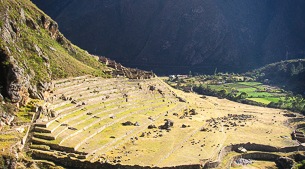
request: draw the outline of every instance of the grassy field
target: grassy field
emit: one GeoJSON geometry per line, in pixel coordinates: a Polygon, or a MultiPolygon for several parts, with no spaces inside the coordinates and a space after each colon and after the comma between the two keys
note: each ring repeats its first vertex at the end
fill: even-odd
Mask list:
{"type": "Polygon", "coordinates": [[[165,77],[163,77],[163,80],[173,87],[184,90],[189,86],[198,86],[202,85],[204,87],[216,92],[225,91],[225,95],[231,93],[236,97],[242,93],[246,93],[246,97],[245,99],[267,105],[272,102],[277,103],[280,101],[285,101],[285,97],[287,96],[287,92],[277,87],[266,85],[262,83],[258,82],[231,82],[229,83],[219,79],[215,81],[209,80],[202,80],[198,77],[191,77],[176,81],[171,81],[169,80],[165,77]]]}
{"type": "MultiPolygon", "coordinates": [[[[280,91],[282,90],[279,89],[274,87],[268,86],[258,82],[238,82],[236,83],[229,83],[217,85],[207,85],[210,87],[215,90],[222,90],[224,89],[228,91],[229,92],[233,92],[231,91],[235,90],[237,91],[237,95],[243,92],[247,93],[247,97],[250,98],[269,98],[274,97],[285,96],[286,94],[280,91]]],[[[264,101],[261,102],[264,103],[264,101]]]]}
{"type": "Polygon", "coordinates": [[[235,83],[231,83],[215,85],[208,85],[210,88],[216,91],[226,90],[229,93],[233,91],[235,91],[235,95],[239,95],[243,92],[247,94],[245,99],[266,105],[270,104],[271,102],[276,103],[280,101],[282,102],[287,101],[286,105],[290,105],[289,100],[293,99],[292,98],[291,96],[288,100],[285,100],[288,93],[276,87],[269,86],[258,82],[237,82],[235,83]]]}

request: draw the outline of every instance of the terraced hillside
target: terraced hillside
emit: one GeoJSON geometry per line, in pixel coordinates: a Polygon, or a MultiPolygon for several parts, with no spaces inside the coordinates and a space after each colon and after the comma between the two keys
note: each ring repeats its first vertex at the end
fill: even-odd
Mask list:
{"type": "Polygon", "coordinates": [[[255,145],[270,146],[276,149],[289,146],[298,147],[298,142],[289,138],[294,126],[289,126],[289,119],[297,118],[301,116],[290,117],[286,115],[292,113],[281,110],[271,109],[241,104],[222,99],[211,97],[201,98],[198,94],[186,93],[172,89],[157,78],[142,80],[131,80],[123,78],[105,79],[98,77],[83,76],[76,78],[55,81],[55,89],[42,106],[38,108],[39,116],[36,122],[30,147],[34,158],[47,159],[66,166],[83,168],[118,167],[125,168],[137,166],[152,166],[156,167],[189,166],[213,165],[214,160],[221,167],[217,162],[227,157],[228,152],[224,152],[228,146],[234,145],[231,151],[240,144],[246,147],[255,147],[255,145]]]}
{"type": "MultiPolygon", "coordinates": [[[[40,113],[34,130],[31,148],[36,152],[55,155],[66,151],[65,155],[74,156],[80,159],[84,159],[92,161],[100,160],[106,158],[105,153],[113,151],[118,146],[137,142],[143,133],[148,136],[155,139],[159,138],[166,137],[167,132],[161,130],[156,133],[152,131],[148,132],[148,126],[151,126],[164,123],[165,116],[172,118],[172,113],[177,113],[181,114],[187,107],[186,103],[180,102],[178,98],[158,79],[146,80],[138,80],[116,79],[88,78],[87,76],[68,80],[56,81],[55,90],[50,96],[45,105],[39,108],[40,113]]],[[[120,162],[113,158],[112,162],[120,162]]]]}

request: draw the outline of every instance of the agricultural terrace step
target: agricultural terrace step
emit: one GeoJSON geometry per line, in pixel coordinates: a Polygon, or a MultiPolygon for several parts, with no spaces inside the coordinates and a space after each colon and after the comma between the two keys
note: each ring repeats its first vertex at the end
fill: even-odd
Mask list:
{"type": "MultiPolygon", "coordinates": [[[[99,148],[95,148],[91,150],[88,148],[83,148],[88,152],[90,152],[89,155],[92,156],[91,161],[93,161],[97,159],[99,154],[104,154],[102,153],[108,152],[112,149],[113,149],[121,145],[127,141],[128,141],[128,139],[124,141],[119,144],[116,144],[118,142],[124,138],[126,137],[130,137],[135,136],[147,129],[148,126],[155,123],[155,121],[156,121],[162,117],[164,117],[164,113],[160,113],[160,110],[155,110],[155,113],[153,114],[149,114],[149,116],[153,116],[154,115],[153,119],[155,119],[153,121],[148,119],[149,118],[143,118],[141,122],[140,121],[141,127],[140,129],[136,127],[131,130],[128,131],[128,132],[121,130],[117,130],[115,131],[119,131],[121,136],[119,137],[117,137],[111,141],[110,141],[102,146],[99,145],[99,148]],[[113,145],[114,145],[115,143],[115,146],[110,146],[113,145]]],[[[171,113],[171,112],[175,112],[180,109],[183,110],[185,107],[180,104],[175,104],[177,105],[172,105],[171,107],[167,107],[169,108],[168,112],[171,113]]],[[[95,145],[88,142],[88,144],[87,145],[92,147],[92,145],[95,145]]],[[[100,136],[95,136],[98,138],[103,138],[100,136]]],[[[125,128],[127,127],[122,126],[125,128]]]]}
{"type": "Polygon", "coordinates": [[[43,127],[41,127],[35,126],[34,129],[35,132],[46,133],[51,133],[51,131],[43,127]]]}
{"type": "MultiPolygon", "coordinates": [[[[101,99],[106,99],[106,96],[111,97],[116,94],[116,96],[119,96],[121,94],[122,97],[125,93],[129,94],[126,92],[119,91],[119,89],[110,89],[112,90],[107,90],[101,91],[97,93],[91,92],[90,93],[82,94],[82,96],[75,97],[71,97],[78,102],[85,101],[87,102],[91,100],[90,99],[94,98],[98,98],[101,97],[101,99]]],[[[55,109],[55,108],[58,109],[62,106],[63,106],[68,103],[68,104],[72,102],[70,101],[64,101],[60,99],[54,103],[53,104],[52,108],[55,109]]],[[[129,86],[125,88],[128,91],[133,91],[134,87],[133,86],[129,86]]]]}
{"type": "MultiPolygon", "coordinates": [[[[89,78],[76,80],[71,80],[67,79],[66,81],[59,83],[55,81],[53,81],[53,82],[55,86],[56,87],[65,88],[73,85],[77,85],[77,84],[95,81],[103,80],[103,78],[99,77],[93,77],[89,78]]],[[[106,80],[105,78],[104,80],[106,80]]]]}
{"type": "MultiPolygon", "coordinates": [[[[106,79],[108,80],[103,79],[97,80],[95,79],[91,81],[81,82],[77,84],[64,87],[57,87],[55,91],[54,90],[54,94],[69,92],[69,91],[79,89],[87,89],[89,84],[89,86],[96,85],[100,87],[106,86],[112,84],[113,86],[116,85],[124,85],[126,81],[124,81],[121,79],[110,79],[112,80],[106,79]]],[[[133,85],[135,85],[134,83],[133,85]]]]}
{"type": "MultiPolygon", "coordinates": [[[[99,148],[95,149],[97,150],[92,150],[89,148],[85,148],[86,152],[90,152],[88,157],[88,161],[89,160],[92,162],[96,161],[99,157],[99,155],[101,155],[111,151],[114,149],[116,149],[124,144],[129,141],[131,140],[127,139],[122,139],[126,137],[131,138],[132,138],[136,136],[139,137],[139,135],[137,135],[147,129],[147,126],[151,124],[158,123],[157,121],[162,122],[159,120],[161,120],[164,114],[162,112],[161,116],[157,117],[154,117],[155,120],[153,122],[145,124],[142,121],[141,125],[141,129],[133,130],[130,131],[126,133],[128,135],[123,134],[123,136],[117,137],[112,141],[104,145],[103,144],[101,148],[99,143],[98,146],[99,148]]],[[[174,108],[172,108],[167,112],[172,113],[179,111],[183,111],[187,106],[178,102],[174,108]]],[[[87,146],[89,146],[93,145],[92,143],[88,142],[87,146]]],[[[99,137],[95,137],[98,138],[102,138],[100,135],[99,137]]]]}
{"type": "Polygon", "coordinates": [[[76,151],[82,144],[83,144],[94,137],[98,134],[100,133],[107,128],[113,125],[118,123],[119,122],[120,122],[126,118],[134,114],[136,114],[144,111],[137,111],[139,112],[134,112],[122,117],[122,118],[116,120],[116,121],[108,123],[105,125],[99,128],[98,129],[98,130],[93,133],[93,134],[89,132],[90,133],[84,133],[81,135],[75,135],[75,137],[74,138],[70,138],[69,141],[70,144],[69,145],[65,144],[67,146],[71,146],[71,144],[73,144],[76,151]],[[77,140],[82,140],[81,142],[77,141],[78,142],[74,142],[77,140]],[[76,145],[72,143],[77,143],[76,145]],[[83,137],[84,136],[86,137],[83,137]],[[86,139],[83,139],[84,138],[86,139]]]}
{"type": "MultiPolygon", "coordinates": [[[[75,86],[71,86],[74,90],[69,89],[68,91],[66,90],[62,91],[64,90],[59,90],[55,91],[57,95],[62,93],[66,93],[64,94],[68,95],[75,92],[82,91],[86,91],[91,90],[97,88],[101,88],[99,89],[104,90],[105,88],[110,86],[111,87],[115,87],[113,82],[108,81],[106,84],[104,81],[102,85],[100,81],[98,81],[94,83],[83,84],[75,86]]],[[[120,82],[115,82],[118,83],[120,82]]]]}
{"type": "Polygon", "coordinates": [[[95,77],[88,75],[84,75],[86,76],[82,76],[70,78],[61,79],[57,80],[53,80],[53,83],[59,85],[67,83],[71,83],[71,82],[80,80],[93,78],[95,77]]]}
{"type": "MultiPolygon", "coordinates": [[[[108,99],[102,94],[101,93],[101,97],[95,96],[97,97],[90,97],[85,101],[88,105],[92,102],[96,102],[100,101],[103,102],[104,100],[108,100],[110,98],[111,99],[116,99],[118,97],[123,97],[123,95],[119,93],[114,93],[109,95],[108,94],[109,98],[108,99]]],[[[59,114],[63,114],[61,113],[64,112],[68,110],[70,111],[71,108],[76,107],[72,105],[74,104],[70,104],[69,105],[65,105],[61,106],[65,108],[61,109],[59,109],[61,108],[59,107],[56,108],[60,110],[55,111],[59,114]]],[[[137,91],[132,90],[128,90],[132,92],[128,93],[127,94],[127,95],[132,96],[132,94],[136,93],[140,93],[136,90],[137,91]]]]}
{"type": "Polygon", "coordinates": [[[57,100],[57,102],[55,102],[53,101],[54,104],[58,102],[63,100],[59,98],[61,95],[65,95],[63,96],[72,98],[76,97],[79,97],[88,93],[96,93],[100,92],[104,90],[109,90],[109,89],[114,87],[110,85],[110,84],[101,88],[97,88],[96,89],[96,85],[92,84],[88,84],[88,85],[82,87],[84,88],[76,88],[72,90],[66,91],[68,92],[63,92],[56,94],[52,95],[50,98],[54,100],[57,100]],[[95,87],[93,90],[92,87],[93,86],[95,87]]]}
{"type": "Polygon", "coordinates": [[[43,132],[42,134],[40,133],[34,132],[33,137],[34,137],[46,140],[55,140],[55,137],[49,135],[45,135],[43,132]]]}
{"type": "Polygon", "coordinates": [[[122,99],[116,99],[112,98],[114,99],[109,99],[105,101],[103,99],[103,102],[96,102],[96,103],[92,105],[88,105],[84,107],[76,107],[75,105],[74,109],[66,112],[63,112],[53,119],[46,123],[46,127],[49,127],[51,123],[52,123],[58,119],[64,118],[64,117],[74,113],[77,111],[79,111],[83,109],[88,109],[88,107],[92,107],[99,106],[97,107],[103,106],[104,106],[104,107],[112,104],[116,104],[118,102],[122,101],[122,99]]]}
{"type": "MultiPolygon", "coordinates": [[[[114,111],[115,114],[113,114],[113,116],[122,112],[120,111],[114,111]]],[[[127,107],[121,107],[122,110],[128,110],[127,107]]],[[[109,117],[109,116],[104,116],[102,119],[110,118],[109,117]]],[[[151,100],[146,101],[149,102],[151,100]]],[[[143,103],[145,103],[144,101],[143,103]]],[[[87,125],[87,127],[88,127],[88,126],[87,125]]],[[[100,120],[101,120],[101,119],[100,119],[100,120]]]]}
{"type": "Polygon", "coordinates": [[[109,95],[118,94],[116,93],[117,89],[111,89],[113,90],[109,90],[104,92],[99,92],[98,94],[96,93],[88,93],[84,94],[81,96],[76,96],[72,97],[71,96],[72,100],[68,100],[66,101],[59,99],[55,102],[53,102],[53,104],[52,108],[55,109],[59,110],[61,108],[59,107],[63,107],[67,104],[70,104],[72,101],[73,100],[77,101],[75,102],[77,103],[82,101],[86,101],[86,99],[93,98],[99,98],[104,99],[106,98],[106,94],[107,95],[111,96],[109,95]]]}
{"type": "Polygon", "coordinates": [[[60,99],[60,96],[63,95],[66,97],[69,97],[75,99],[75,97],[82,97],[82,95],[92,95],[102,92],[104,93],[112,89],[114,89],[114,87],[110,85],[109,86],[102,88],[104,89],[98,88],[98,91],[97,88],[91,89],[88,90],[88,88],[76,89],[73,90],[68,93],[69,92],[65,93],[58,93],[60,94],[56,95],[56,97],[54,96],[52,97],[58,100],[53,104],[57,103],[59,101],[62,101],[62,99],[60,99]]]}
{"type": "MultiPolygon", "coordinates": [[[[81,140],[85,138],[88,139],[104,130],[105,128],[110,126],[116,123],[121,121],[126,118],[134,114],[138,114],[142,112],[146,111],[150,108],[156,108],[161,106],[164,105],[166,106],[166,104],[162,103],[157,103],[157,105],[153,104],[147,108],[147,107],[144,109],[135,111],[132,109],[133,110],[128,110],[122,113],[121,112],[114,115],[118,116],[118,114],[125,115],[123,117],[119,118],[112,122],[110,122],[100,127],[100,124],[97,124],[102,120],[95,121],[97,122],[92,123],[83,129],[76,132],[63,139],[60,143],[60,145],[63,145],[64,142],[66,142],[66,144],[70,144],[67,146],[69,146],[73,145],[73,141],[79,142],[79,140],[81,140]],[[95,131],[94,134],[91,134],[90,130],[95,131]],[[79,133],[82,133],[80,136],[79,133]],[[95,129],[99,128],[98,129],[98,130],[95,129]],[[128,114],[126,115],[124,114],[128,114]]],[[[106,119],[101,119],[104,120],[106,119]]]]}
{"type": "Polygon", "coordinates": [[[34,126],[41,127],[42,128],[46,128],[47,127],[46,123],[35,123],[34,126]]]}
{"type": "MultiPolygon", "coordinates": [[[[62,134],[68,135],[66,134],[70,133],[69,130],[70,132],[69,128],[70,127],[71,128],[81,129],[85,127],[88,124],[86,123],[95,122],[94,117],[98,117],[96,116],[105,113],[109,113],[117,111],[117,108],[113,108],[106,111],[104,111],[94,115],[91,115],[82,120],[78,119],[81,117],[74,118],[70,121],[69,122],[69,127],[60,125],[52,130],[52,135],[54,135],[56,139],[62,134]],[[74,121],[78,121],[75,123],[70,122],[72,121],[73,120],[74,121]]],[[[62,124],[64,124],[63,122],[62,124]]]]}
{"type": "Polygon", "coordinates": [[[78,152],[73,149],[75,148],[67,147],[59,146],[55,141],[53,144],[53,141],[41,139],[39,138],[33,137],[32,139],[32,143],[34,144],[41,145],[45,145],[49,146],[52,150],[56,150],[66,152],[72,153],[76,153],[80,154],[83,152],[78,152]]]}
{"type": "MultiPolygon", "coordinates": [[[[86,105],[87,104],[91,103],[89,101],[95,98],[96,99],[105,100],[107,99],[105,95],[106,94],[98,94],[100,95],[91,96],[87,97],[87,101],[86,98],[84,98],[76,100],[76,104],[71,103],[71,101],[62,101],[61,103],[59,100],[57,104],[54,104],[50,106],[50,107],[58,112],[59,111],[65,108],[67,108],[73,105],[77,106],[77,104],[81,104],[85,101],[86,105]]],[[[117,93],[112,93],[108,95],[108,100],[109,98],[110,97],[116,97],[120,95],[117,93]]]]}
{"type": "Polygon", "coordinates": [[[67,158],[72,161],[68,161],[74,164],[75,160],[81,160],[86,159],[86,154],[84,154],[78,153],[80,154],[74,153],[68,153],[60,151],[48,151],[37,149],[32,149],[32,153],[34,158],[42,159],[46,159],[51,161],[55,161],[51,159],[57,159],[59,161],[67,161],[67,158]]]}
{"type": "MultiPolygon", "coordinates": [[[[106,97],[105,94],[101,94],[97,95],[94,97],[83,98],[85,101],[87,105],[93,102],[100,101],[102,102],[110,99],[117,99],[118,97],[122,97],[122,94],[117,93],[113,93],[108,95],[109,98],[106,97]]],[[[71,108],[78,107],[78,105],[76,104],[74,104],[70,102],[70,103],[67,104],[56,108],[55,110],[58,114],[62,114],[60,113],[70,110],[71,108]]],[[[79,99],[79,102],[84,101],[81,99],[79,99]]],[[[80,104],[82,104],[81,102],[80,104]]],[[[53,108],[52,106],[51,108],[53,108]]]]}
{"type": "MultiPolygon", "coordinates": [[[[33,143],[38,144],[44,144],[49,146],[53,149],[58,150],[63,150],[71,152],[73,152],[71,147],[71,143],[73,142],[68,142],[69,145],[65,146],[61,145],[60,146],[51,142],[37,138],[34,138],[33,141],[33,143]]],[[[96,134],[100,132],[105,128],[116,123],[118,121],[119,121],[127,117],[132,115],[133,114],[139,113],[145,111],[146,109],[142,110],[140,110],[136,112],[130,113],[126,116],[125,116],[120,119],[115,121],[115,122],[109,123],[105,125],[101,128],[98,129],[100,130],[96,132],[96,134]]],[[[81,132],[86,131],[84,130],[78,130],[77,132],[73,134],[73,136],[76,135],[81,132]]],[[[100,120],[96,122],[95,123],[90,125],[93,129],[95,126],[92,126],[102,120],[100,120]]],[[[86,136],[81,135],[81,138],[78,138],[77,141],[81,140],[86,136]]],[[[158,107],[161,105],[156,105],[158,106],[152,106],[154,109],[154,107],[158,107]]],[[[97,126],[95,127],[99,127],[99,125],[95,125],[97,126]]],[[[68,137],[72,137],[70,134],[68,137]]],[[[90,136],[90,133],[86,133],[89,134],[90,136]]],[[[63,142],[64,140],[60,141],[63,142]]],[[[89,128],[89,126],[86,127],[89,128]]],[[[67,137],[66,139],[68,139],[67,137]]]]}
{"type": "Polygon", "coordinates": [[[55,89],[54,94],[59,93],[57,92],[62,92],[70,90],[77,87],[81,86],[85,84],[94,83],[102,80],[99,80],[95,78],[96,79],[91,79],[84,81],[79,81],[75,83],[71,83],[63,85],[56,85],[55,83],[54,87],[55,89]]]}
{"type": "MultiPolygon", "coordinates": [[[[99,107],[91,107],[95,109],[93,109],[86,107],[84,107],[88,110],[83,111],[79,110],[78,112],[81,114],[77,114],[76,112],[78,111],[75,111],[69,113],[70,115],[64,116],[59,116],[51,121],[47,124],[45,124],[52,133],[62,124],[66,124],[73,120],[74,120],[83,116],[91,112],[93,117],[93,115],[94,111],[103,109],[105,108],[104,105],[105,106],[107,106],[107,108],[106,110],[113,105],[115,105],[119,103],[124,103],[119,105],[121,106],[118,107],[121,107],[125,109],[128,108],[125,106],[129,105],[133,105],[129,103],[131,102],[124,102],[124,100],[118,100],[118,99],[115,101],[111,101],[107,102],[102,105],[97,104],[99,107]],[[55,120],[57,125],[53,128],[51,125],[55,120]],[[60,122],[65,116],[65,119],[69,119],[62,122],[60,122]],[[71,117],[72,114],[76,116],[71,117]],[[126,104],[128,104],[124,106],[126,107],[123,107],[125,103],[126,104]],[[101,107],[100,106],[102,106],[104,107],[101,107]]],[[[150,100],[147,96],[145,99],[140,100],[138,100],[142,102],[150,100]]],[[[140,98],[135,96],[135,98],[139,99],[137,98],[140,98]]],[[[135,102],[138,101],[135,99],[134,103],[135,102]]],[[[99,114],[102,113],[101,111],[99,114]]]]}
{"type": "MultiPolygon", "coordinates": [[[[108,97],[104,96],[104,94],[102,94],[98,96],[94,97],[90,97],[86,99],[84,99],[86,104],[87,105],[91,105],[91,103],[103,103],[109,101],[120,99],[124,98],[123,97],[123,95],[119,93],[112,93],[114,94],[109,94],[108,97]]],[[[68,110],[70,111],[71,108],[76,107],[83,107],[83,105],[81,106],[79,106],[75,104],[71,104],[70,106],[70,104],[66,106],[65,105],[61,107],[65,107],[62,109],[60,109],[60,107],[56,108],[60,110],[55,111],[59,114],[62,114],[68,110]]],[[[137,93],[135,92],[137,91],[133,92],[133,93],[137,93]]],[[[79,100],[82,101],[84,100],[79,100]]]]}
{"type": "Polygon", "coordinates": [[[94,89],[96,89],[104,90],[109,89],[105,87],[114,87],[118,85],[117,83],[121,84],[123,82],[117,81],[108,81],[107,83],[103,82],[102,85],[100,81],[97,81],[94,83],[83,84],[75,86],[70,86],[70,88],[65,90],[61,89],[59,89],[55,90],[53,95],[65,94],[66,95],[77,93],[80,91],[88,91],[94,89]]]}
{"type": "MultiPolygon", "coordinates": [[[[74,117],[64,118],[68,120],[62,121],[62,119],[58,119],[58,121],[56,122],[60,123],[50,131],[52,131],[52,134],[57,128],[63,124],[69,124],[70,127],[76,127],[73,125],[77,124],[81,124],[80,123],[90,119],[91,117],[95,116],[114,110],[119,110],[119,108],[125,109],[129,108],[126,106],[130,106],[134,105],[129,102],[125,102],[123,99],[122,102],[111,102],[111,103],[107,105],[107,109],[106,109],[103,107],[97,107],[93,109],[88,109],[85,111],[80,112],[80,114],[74,113],[73,112],[74,117]],[[82,117],[84,116],[88,118],[86,118],[81,120],[77,120],[82,117]],[[110,106],[113,105],[117,105],[115,104],[120,103],[119,106],[110,106]],[[75,123],[70,123],[74,121],[78,121],[75,123]],[[90,115],[87,114],[90,113],[90,115]],[[102,110],[104,111],[99,111],[102,110]],[[109,109],[110,108],[112,109],[109,109]]],[[[141,100],[142,102],[148,100],[148,98],[144,98],[146,99],[141,100]]],[[[51,127],[49,124],[49,128],[51,127]]],[[[135,98],[135,100],[134,103],[136,100],[135,98]]]]}

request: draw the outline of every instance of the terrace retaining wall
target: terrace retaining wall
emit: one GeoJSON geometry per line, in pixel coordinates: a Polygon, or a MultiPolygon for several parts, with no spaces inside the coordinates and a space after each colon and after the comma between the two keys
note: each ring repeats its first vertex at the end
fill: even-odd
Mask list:
{"type": "Polygon", "coordinates": [[[37,151],[33,151],[32,154],[33,157],[38,159],[42,159],[49,160],[61,165],[68,167],[83,169],[119,169],[117,168],[124,169],[174,169],[172,168],[179,169],[200,169],[201,165],[199,164],[189,165],[185,165],[166,167],[159,167],[147,166],[131,165],[111,164],[107,163],[95,162],[86,161],[82,161],[78,159],[65,156],[66,157],[58,157],[54,155],[43,153],[41,153],[37,151]]]}

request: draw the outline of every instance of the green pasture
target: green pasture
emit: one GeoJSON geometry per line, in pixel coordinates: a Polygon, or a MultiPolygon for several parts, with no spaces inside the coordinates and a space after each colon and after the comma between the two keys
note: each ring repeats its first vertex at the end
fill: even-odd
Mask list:
{"type": "Polygon", "coordinates": [[[219,91],[224,89],[229,93],[233,91],[236,91],[236,95],[238,95],[242,93],[242,92],[247,93],[247,99],[250,100],[268,105],[271,102],[278,102],[279,100],[283,100],[286,95],[286,94],[278,90],[273,90],[269,91],[269,92],[265,90],[268,86],[263,84],[259,82],[238,82],[236,83],[229,83],[217,85],[207,85],[213,90],[219,91]]]}

